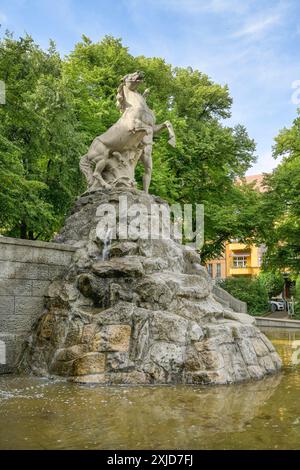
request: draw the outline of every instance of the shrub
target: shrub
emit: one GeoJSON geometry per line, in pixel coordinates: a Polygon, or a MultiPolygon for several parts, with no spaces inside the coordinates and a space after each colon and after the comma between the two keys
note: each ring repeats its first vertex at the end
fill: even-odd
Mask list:
{"type": "Polygon", "coordinates": [[[277,296],[282,293],[284,286],[284,279],[282,273],[277,271],[278,272],[274,272],[268,271],[270,272],[263,272],[259,274],[258,278],[265,288],[266,288],[269,298],[277,296]]]}
{"type": "Polygon", "coordinates": [[[247,303],[248,313],[251,315],[261,315],[265,314],[268,310],[268,294],[266,288],[260,281],[258,278],[236,277],[230,277],[221,281],[219,284],[222,288],[238,299],[247,303]]]}
{"type": "Polygon", "coordinates": [[[298,275],[296,279],[294,290],[293,295],[294,293],[295,305],[295,315],[297,319],[300,319],[300,276],[298,275]]]}

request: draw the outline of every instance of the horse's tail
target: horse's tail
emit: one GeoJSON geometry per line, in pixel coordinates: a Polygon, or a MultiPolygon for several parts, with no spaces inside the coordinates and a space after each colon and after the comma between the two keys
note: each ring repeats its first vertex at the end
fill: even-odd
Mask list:
{"type": "Polygon", "coordinates": [[[80,158],[80,162],[79,163],[80,169],[86,178],[87,181],[89,186],[93,184],[93,171],[91,167],[91,164],[88,158],[88,154],[86,154],[80,158]]]}

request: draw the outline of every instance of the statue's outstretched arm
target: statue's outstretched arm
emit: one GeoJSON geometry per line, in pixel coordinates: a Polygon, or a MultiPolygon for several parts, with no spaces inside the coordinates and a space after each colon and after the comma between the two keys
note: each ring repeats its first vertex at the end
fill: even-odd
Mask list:
{"type": "Polygon", "coordinates": [[[159,132],[164,129],[167,129],[169,134],[169,138],[168,142],[171,146],[175,147],[176,145],[176,138],[174,130],[171,122],[170,121],[166,121],[161,124],[155,125],[153,127],[153,133],[155,134],[159,132]]]}
{"type": "Polygon", "coordinates": [[[143,96],[145,100],[149,95],[150,93],[150,88],[146,88],[148,89],[144,89],[146,90],[144,91],[142,96],[143,96]]]}

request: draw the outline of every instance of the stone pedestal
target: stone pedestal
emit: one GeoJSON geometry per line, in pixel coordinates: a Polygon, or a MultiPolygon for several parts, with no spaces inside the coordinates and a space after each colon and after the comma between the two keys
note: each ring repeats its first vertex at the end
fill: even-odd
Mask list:
{"type": "Polygon", "coordinates": [[[212,283],[206,271],[200,264],[200,257],[196,252],[170,239],[164,240],[113,240],[108,253],[108,258],[103,260],[104,243],[96,236],[97,210],[100,204],[108,203],[114,205],[118,212],[119,195],[127,197],[128,204],[167,204],[158,198],[134,189],[110,189],[87,194],[78,199],[73,211],[56,240],[77,247],[70,269],[64,277],[53,282],[50,286],[47,298],[47,307],[31,335],[26,353],[21,366],[41,375],[62,375],[76,382],[110,384],[225,384],[251,379],[259,379],[280,369],[281,362],[270,341],[256,328],[254,319],[246,314],[234,312],[217,301],[212,292],[212,283]]]}

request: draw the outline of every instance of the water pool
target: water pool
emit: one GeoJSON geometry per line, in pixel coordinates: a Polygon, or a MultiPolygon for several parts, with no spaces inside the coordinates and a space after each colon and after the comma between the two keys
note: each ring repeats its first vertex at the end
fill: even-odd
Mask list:
{"type": "Polygon", "coordinates": [[[205,387],[187,386],[117,387],[85,386],[33,377],[4,376],[0,377],[0,449],[203,449],[300,449],[300,365],[292,364],[297,358],[297,346],[300,354],[300,331],[279,329],[273,330],[263,330],[274,344],[283,360],[284,367],[281,373],[260,381],[228,386],[205,387]]]}

